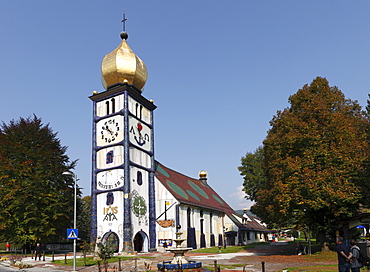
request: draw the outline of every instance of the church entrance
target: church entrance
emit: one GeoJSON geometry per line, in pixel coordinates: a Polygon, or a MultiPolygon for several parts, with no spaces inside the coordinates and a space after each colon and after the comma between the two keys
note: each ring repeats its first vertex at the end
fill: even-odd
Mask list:
{"type": "Polygon", "coordinates": [[[118,252],[119,250],[119,238],[117,234],[113,232],[107,232],[103,237],[102,242],[104,246],[110,248],[108,249],[115,251],[113,252],[118,252]]]}
{"type": "Polygon", "coordinates": [[[148,252],[148,238],[146,234],[142,231],[139,231],[134,237],[134,251],[139,252],[148,252]]]}

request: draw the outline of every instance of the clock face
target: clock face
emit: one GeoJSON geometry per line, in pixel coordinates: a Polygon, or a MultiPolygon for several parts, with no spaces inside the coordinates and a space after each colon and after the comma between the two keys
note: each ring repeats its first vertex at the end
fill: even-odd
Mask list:
{"type": "Polygon", "coordinates": [[[99,121],[96,126],[97,136],[96,134],[97,140],[97,146],[103,146],[120,142],[123,140],[123,116],[119,115],[115,116],[104,119],[99,121]]]}
{"type": "Polygon", "coordinates": [[[97,189],[100,190],[110,190],[118,188],[124,185],[124,170],[122,169],[114,169],[112,170],[105,171],[97,173],[97,189]]]}
{"type": "Polygon", "coordinates": [[[151,151],[151,129],[146,125],[142,122],[133,117],[129,117],[129,138],[131,143],[147,151],[151,151]]]}

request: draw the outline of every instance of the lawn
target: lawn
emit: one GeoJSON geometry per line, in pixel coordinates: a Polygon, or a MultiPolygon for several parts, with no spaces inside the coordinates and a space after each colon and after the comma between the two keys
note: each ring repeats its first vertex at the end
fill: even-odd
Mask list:
{"type": "Polygon", "coordinates": [[[194,250],[193,250],[190,252],[203,253],[215,254],[218,253],[235,253],[244,250],[248,249],[253,248],[257,245],[261,245],[265,244],[267,245],[270,243],[268,242],[260,242],[258,243],[254,243],[243,246],[227,246],[226,248],[222,247],[221,248],[217,247],[205,248],[194,250]]]}
{"type": "MultiPolygon", "coordinates": [[[[338,267],[337,264],[323,264],[321,265],[315,265],[309,266],[295,267],[287,268],[280,271],[281,272],[301,272],[316,271],[327,272],[338,271],[338,267]]],[[[316,263],[322,263],[326,262],[335,261],[337,260],[337,253],[333,251],[328,251],[326,252],[318,252],[314,254],[310,255],[305,255],[301,257],[303,257],[305,261],[316,263]]]]}
{"type": "MultiPolygon", "coordinates": [[[[136,258],[138,258],[134,256],[132,257],[126,257],[120,256],[122,257],[114,257],[107,259],[108,263],[112,263],[119,262],[119,260],[123,261],[136,258]]],[[[73,259],[67,259],[67,263],[65,263],[65,260],[55,260],[54,262],[55,264],[71,266],[73,265],[73,259]]],[[[86,266],[90,266],[97,265],[98,263],[98,261],[93,258],[95,257],[86,257],[86,266]]],[[[76,258],[76,266],[79,267],[85,266],[84,259],[85,258],[76,258]]],[[[141,257],[139,258],[144,259],[146,258],[149,259],[153,257],[141,257]]],[[[102,265],[103,262],[104,261],[100,261],[102,265]]]]}

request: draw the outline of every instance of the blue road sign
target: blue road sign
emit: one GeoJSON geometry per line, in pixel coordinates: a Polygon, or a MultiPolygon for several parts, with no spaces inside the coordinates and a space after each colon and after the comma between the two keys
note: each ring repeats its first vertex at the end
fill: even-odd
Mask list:
{"type": "Polygon", "coordinates": [[[78,239],[78,229],[67,229],[67,239],[78,239]]]}

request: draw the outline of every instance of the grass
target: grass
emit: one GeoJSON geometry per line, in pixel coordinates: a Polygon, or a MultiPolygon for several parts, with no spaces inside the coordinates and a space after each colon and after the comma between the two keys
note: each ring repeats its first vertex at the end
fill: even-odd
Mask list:
{"type": "Polygon", "coordinates": [[[205,248],[194,250],[193,250],[190,252],[203,253],[215,254],[220,253],[235,253],[244,250],[248,249],[253,248],[258,245],[266,244],[270,244],[267,242],[262,242],[258,243],[254,243],[243,246],[231,246],[225,247],[227,248],[221,247],[220,249],[217,247],[205,248]]]}
{"type": "Polygon", "coordinates": [[[313,262],[317,262],[332,261],[336,261],[337,259],[337,253],[333,251],[328,251],[324,252],[318,252],[314,254],[310,255],[305,255],[303,256],[305,260],[313,262]]]}
{"type": "MultiPolygon", "coordinates": [[[[301,272],[316,271],[327,272],[338,271],[338,267],[337,264],[332,264],[328,265],[316,265],[308,266],[296,267],[288,268],[281,270],[280,271],[280,272],[284,271],[289,272],[301,272]]],[[[337,260],[337,253],[332,251],[328,251],[326,252],[318,252],[314,254],[310,255],[304,255],[303,257],[306,261],[318,263],[322,262],[335,261],[337,260]]]]}
{"type": "MultiPolygon", "coordinates": [[[[120,258],[121,261],[137,258],[138,257],[126,257],[120,256],[122,257],[114,257],[107,259],[108,263],[111,263],[118,262],[120,258]]],[[[67,263],[65,263],[65,260],[55,260],[54,263],[57,264],[62,265],[73,266],[73,259],[67,259],[67,263]]],[[[86,257],[86,266],[90,266],[97,265],[98,263],[98,261],[93,258],[95,257],[86,257]]],[[[77,267],[81,266],[80,267],[84,266],[84,258],[76,258],[76,265],[77,267]]],[[[149,259],[153,257],[151,257],[139,257],[149,259]]],[[[103,262],[104,261],[100,261],[102,265],[103,262]]]]}
{"type": "MultiPolygon", "coordinates": [[[[305,266],[299,267],[285,268],[287,269],[280,270],[280,272],[284,271],[289,272],[306,272],[313,271],[330,272],[337,271],[337,264],[321,264],[319,265],[305,266]]],[[[337,257],[336,252],[332,251],[325,252],[318,252],[314,254],[301,256],[306,261],[314,263],[319,263],[335,261],[336,263],[337,257]]],[[[245,246],[228,247],[225,249],[221,248],[222,253],[232,253],[240,251],[249,248],[253,248],[257,245],[265,243],[256,243],[245,246]]],[[[192,251],[194,252],[207,253],[211,253],[215,254],[219,253],[218,250],[218,246],[213,248],[208,248],[196,250],[192,251]]],[[[223,269],[234,269],[238,267],[242,267],[246,264],[227,264],[229,265],[217,264],[223,269]]],[[[208,269],[212,270],[215,268],[212,266],[207,266],[208,269]]]]}
{"type": "MultiPolygon", "coordinates": [[[[246,266],[245,264],[230,264],[226,265],[220,264],[218,264],[216,265],[222,269],[234,269],[246,266]]],[[[202,267],[208,269],[212,271],[214,270],[214,265],[210,266],[204,266],[202,267]]]]}

